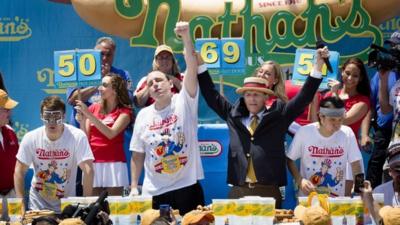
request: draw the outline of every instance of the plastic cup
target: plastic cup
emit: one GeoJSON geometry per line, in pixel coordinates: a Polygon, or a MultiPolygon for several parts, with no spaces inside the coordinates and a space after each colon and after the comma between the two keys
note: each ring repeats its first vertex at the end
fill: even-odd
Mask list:
{"type": "Polygon", "coordinates": [[[303,206],[306,207],[308,206],[308,197],[303,196],[299,196],[298,199],[298,204],[303,206]]]}
{"type": "Polygon", "coordinates": [[[213,199],[212,202],[212,208],[215,218],[215,225],[224,225],[226,220],[228,219],[229,220],[229,224],[232,224],[234,219],[234,214],[233,216],[236,206],[236,201],[238,200],[230,199],[213,199]]]}
{"type": "Polygon", "coordinates": [[[379,205],[379,209],[383,207],[384,205],[384,193],[373,193],[373,198],[375,202],[379,205]]]}
{"type": "Polygon", "coordinates": [[[23,198],[8,198],[7,201],[8,214],[10,218],[10,221],[14,222],[19,221],[22,215],[23,198]]]}
{"type": "Polygon", "coordinates": [[[150,196],[134,196],[132,199],[131,197],[129,202],[131,211],[134,213],[140,214],[147,210],[152,208],[152,197],[150,196]]]}
{"type": "Polygon", "coordinates": [[[259,204],[259,213],[253,213],[253,224],[256,225],[272,225],[275,215],[275,199],[273,198],[262,198],[258,200],[256,200],[257,204],[259,204]]]}
{"type": "Polygon", "coordinates": [[[345,220],[345,216],[348,209],[349,203],[348,198],[344,197],[339,197],[337,198],[328,198],[330,211],[331,217],[332,225],[342,225],[347,218],[345,220]]]}

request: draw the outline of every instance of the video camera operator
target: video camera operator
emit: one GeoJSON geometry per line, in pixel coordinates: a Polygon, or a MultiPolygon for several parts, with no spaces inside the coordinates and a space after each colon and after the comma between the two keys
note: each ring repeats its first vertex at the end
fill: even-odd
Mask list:
{"type": "MultiPolygon", "coordinates": [[[[370,45],[374,49],[369,56],[369,66],[376,67],[378,71],[371,80],[371,111],[374,119],[372,123],[375,131],[374,140],[374,147],[368,164],[367,179],[371,181],[372,188],[374,188],[382,183],[383,166],[387,155],[387,148],[391,140],[400,138],[400,126],[396,131],[397,124],[400,120],[400,81],[398,81],[400,77],[400,31],[395,31],[385,43],[390,46],[390,50],[376,45],[370,45]]],[[[361,145],[364,147],[372,142],[368,137],[362,139],[361,145]]],[[[368,130],[371,116],[363,121],[363,126],[368,130]]],[[[389,177],[387,173],[385,177],[389,177]]]]}

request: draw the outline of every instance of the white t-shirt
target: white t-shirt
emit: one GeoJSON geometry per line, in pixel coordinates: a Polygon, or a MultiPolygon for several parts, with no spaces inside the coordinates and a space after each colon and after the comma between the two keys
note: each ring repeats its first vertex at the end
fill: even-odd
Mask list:
{"type": "Polygon", "coordinates": [[[77,166],[82,162],[88,160],[94,160],[87,138],[83,131],[68,124],[64,124],[64,130],[62,135],[57,141],[50,141],[45,132],[45,127],[43,126],[29,132],[25,135],[21,143],[16,157],[19,161],[28,166],[33,165],[34,175],[31,183],[29,207],[34,210],[50,209],[56,212],[60,212],[60,198],[71,196],[75,196],[76,180],[77,166]]]}
{"type": "Polygon", "coordinates": [[[138,113],[130,145],[130,150],[136,152],[145,153],[145,160],[144,164],[145,174],[143,185],[142,194],[154,196],[195,184],[200,179],[204,178],[197,138],[198,114],[198,90],[195,97],[191,98],[183,86],[181,91],[173,96],[170,105],[159,111],[155,109],[153,104],[143,109],[138,113]]]}
{"type": "Polygon", "coordinates": [[[390,91],[389,100],[389,104],[393,107],[393,111],[394,115],[392,128],[393,132],[391,141],[394,142],[399,142],[400,140],[400,80],[398,80],[395,84],[390,91]]]}
{"type": "MultiPolygon", "coordinates": [[[[320,134],[318,130],[318,123],[313,123],[302,127],[298,130],[287,153],[287,157],[293,160],[301,159],[300,172],[302,177],[311,181],[316,186],[319,193],[328,193],[332,196],[344,196],[345,192],[345,186],[346,164],[354,162],[362,159],[354,134],[350,127],[346,126],[341,126],[341,129],[329,137],[325,137],[320,134]]],[[[305,195],[300,190],[300,195],[305,195]]]]}

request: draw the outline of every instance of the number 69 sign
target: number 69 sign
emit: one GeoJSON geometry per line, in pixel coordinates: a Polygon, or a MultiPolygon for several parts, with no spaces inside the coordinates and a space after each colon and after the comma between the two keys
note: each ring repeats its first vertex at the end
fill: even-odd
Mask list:
{"type": "MultiPolygon", "coordinates": [[[[306,77],[310,74],[313,69],[313,65],[315,60],[314,57],[316,50],[308,49],[297,49],[296,52],[294,66],[292,79],[292,83],[296,85],[302,85],[305,81],[306,77]]],[[[321,70],[322,74],[323,80],[320,86],[323,89],[328,88],[327,85],[328,79],[337,79],[339,63],[339,53],[334,51],[329,51],[330,56],[328,61],[331,63],[333,72],[331,74],[327,69],[325,63],[321,70]]]]}
{"type": "Polygon", "coordinates": [[[245,69],[244,39],[238,38],[225,38],[221,39],[211,38],[205,38],[201,39],[197,39],[195,43],[195,48],[201,55],[209,70],[210,74],[231,75],[239,75],[244,73],[245,69]]]}
{"type": "Polygon", "coordinates": [[[54,51],[54,65],[55,81],[56,85],[60,88],[72,87],[81,86],[93,86],[98,85],[101,79],[101,53],[99,50],[87,49],[81,50],[54,51]]]}

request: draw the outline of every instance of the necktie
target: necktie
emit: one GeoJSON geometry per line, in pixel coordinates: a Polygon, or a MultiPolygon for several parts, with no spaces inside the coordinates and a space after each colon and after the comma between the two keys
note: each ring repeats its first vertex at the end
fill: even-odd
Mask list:
{"type": "MultiPolygon", "coordinates": [[[[251,157],[249,157],[248,160],[248,167],[246,181],[250,183],[254,183],[257,182],[257,181],[254,169],[253,163],[251,157]]],[[[258,125],[258,117],[257,115],[253,115],[251,120],[249,128],[248,128],[251,135],[252,137],[258,125]]]]}
{"type": "Polygon", "coordinates": [[[252,137],[258,125],[258,117],[257,115],[253,115],[250,123],[249,129],[250,135],[251,133],[252,137]]]}

